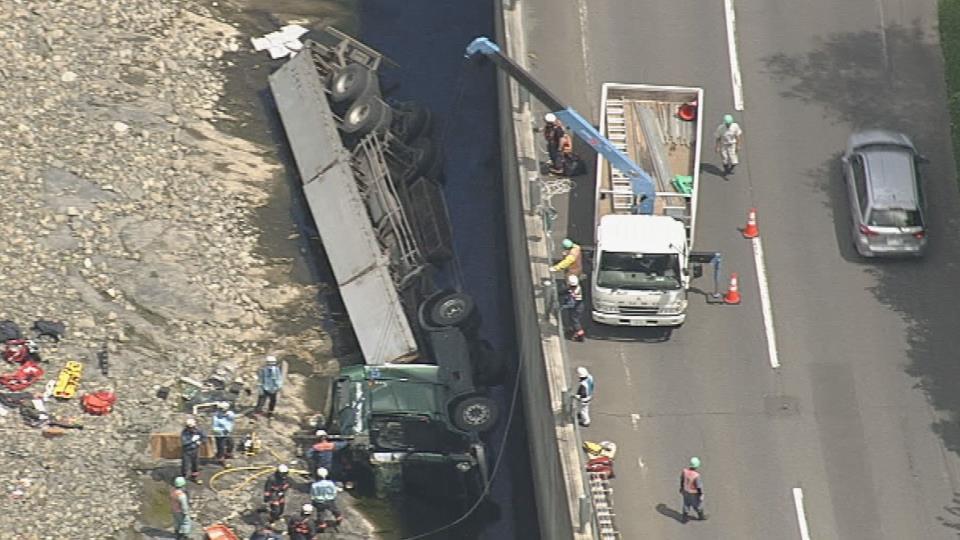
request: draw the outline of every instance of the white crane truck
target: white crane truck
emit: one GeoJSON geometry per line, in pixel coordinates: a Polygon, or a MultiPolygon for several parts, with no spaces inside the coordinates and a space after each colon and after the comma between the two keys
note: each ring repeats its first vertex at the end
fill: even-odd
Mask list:
{"type": "Polygon", "coordinates": [[[651,214],[636,213],[635,188],[628,177],[599,155],[596,171],[595,221],[596,241],[592,271],[592,319],[601,324],[631,326],[680,326],[686,321],[687,293],[691,280],[703,271],[699,265],[691,266],[691,262],[706,262],[710,257],[693,257],[703,120],[697,112],[704,102],[701,88],[636,84],[606,83],[602,87],[600,130],[617,148],[650,174],[656,185],[656,196],[651,214]]]}

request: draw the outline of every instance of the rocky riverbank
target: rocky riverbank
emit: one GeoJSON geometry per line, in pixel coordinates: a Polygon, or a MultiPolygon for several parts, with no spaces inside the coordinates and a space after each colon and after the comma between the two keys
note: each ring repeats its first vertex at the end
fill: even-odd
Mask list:
{"type": "MultiPolygon", "coordinates": [[[[77,400],[46,402],[51,413],[82,416],[86,427],[46,439],[9,407],[0,419],[2,446],[0,531],[3,538],[145,538],[168,528],[165,484],[178,468],[176,462],[150,460],[146,446],[150,432],[178,431],[186,415],[176,408],[177,394],[161,400],[154,392],[183,376],[202,379],[225,363],[249,380],[266,353],[306,367],[305,374],[292,373],[280,399],[279,416],[269,423],[241,418],[238,430],[257,430],[282,459],[293,459],[297,448],[289,438],[310,412],[302,399],[307,375],[333,372],[328,341],[314,321],[319,321],[316,287],[289,279],[294,260],[262,254],[264,242],[297,242],[292,224],[287,237],[264,239],[254,216],[271,201],[272,187],[283,173],[272,148],[227,134],[236,114],[225,103],[225,74],[238,54],[251,54],[248,39],[205,6],[176,0],[67,0],[52,2],[0,0],[0,134],[0,215],[0,319],[14,320],[26,330],[35,319],[63,320],[68,334],[60,344],[42,343],[46,377],[29,389],[41,391],[68,359],[85,362],[80,392],[112,388],[120,398],[113,413],[102,417],[82,415],[77,400]],[[105,343],[110,352],[109,375],[99,373],[94,354],[105,343]]],[[[239,518],[256,506],[258,486],[223,497],[206,488],[190,487],[202,525],[230,516],[238,531],[248,535],[252,527],[239,518]]],[[[259,463],[276,462],[264,452],[259,463]]],[[[240,402],[248,404],[255,396],[243,394],[240,402]]]]}

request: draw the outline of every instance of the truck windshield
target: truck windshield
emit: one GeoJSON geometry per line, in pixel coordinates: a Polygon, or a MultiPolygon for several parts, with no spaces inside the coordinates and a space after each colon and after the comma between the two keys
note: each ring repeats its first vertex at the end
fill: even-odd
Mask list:
{"type": "Polygon", "coordinates": [[[659,290],[680,288],[680,267],[678,254],[641,254],[625,252],[602,252],[597,279],[597,286],[616,289],[645,290],[653,289],[659,290]]]}

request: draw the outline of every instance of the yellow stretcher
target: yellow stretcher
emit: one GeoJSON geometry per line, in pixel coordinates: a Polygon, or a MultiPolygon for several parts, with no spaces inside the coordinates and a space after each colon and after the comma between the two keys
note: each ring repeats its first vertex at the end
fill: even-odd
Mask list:
{"type": "Polygon", "coordinates": [[[77,393],[83,368],[83,364],[75,361],[68,361],[59,373],[57,379],[53,392],[53,396],[58,398],[65,399],[73,398],[77,393]]]}

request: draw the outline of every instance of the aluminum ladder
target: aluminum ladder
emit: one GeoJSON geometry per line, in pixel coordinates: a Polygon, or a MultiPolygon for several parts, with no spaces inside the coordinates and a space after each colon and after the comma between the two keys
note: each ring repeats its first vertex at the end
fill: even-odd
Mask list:
{"type": "Polygon", "coordinates": [[[620,540],[621,536],[616,527],[615,522],[615,515],[613,505],[613,491],[606,473],[595,473],[591,472],[589,475],[589,483],[595,518],[598,530],[600,540],[620,540]]]}
{"type": "MultiPolygon", "coordinates": [[[[627,132],[624,100],[620,98],[607,98],[604,112],[605,116],[606,136],[617,149],[625,154],[629,155],[627,148],[627,132]]],[[[614,211],[618,213],[625,212],[629,213],[633,207],[633,189],[630,181],[627,176],[617,169],[611,166],[611,183],[614,211]]]]}

